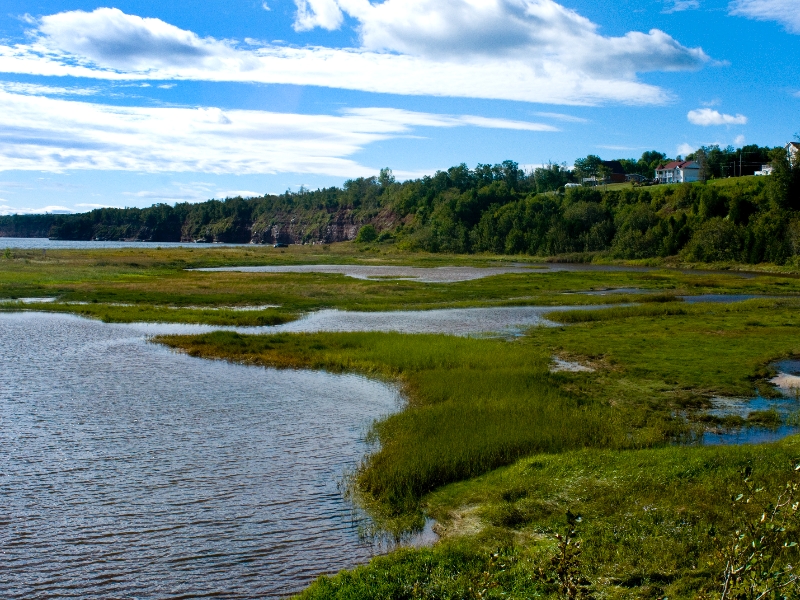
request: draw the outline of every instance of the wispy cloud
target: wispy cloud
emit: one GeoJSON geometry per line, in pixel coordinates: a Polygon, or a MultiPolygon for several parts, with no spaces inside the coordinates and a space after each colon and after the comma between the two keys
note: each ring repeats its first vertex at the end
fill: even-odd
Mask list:
{"type": "Polygon", "coordinates": [[[683,143],[678,146],[676,150],[676,155],[685,157],[685,156],[694,152],[698,148],[688,143],[683,143]]]}
{"type": "Polygon", "coordinates": [[[122,107],[35,96],[24,96],[0,91],[0,169],[65,171],[72,169],[117,170],[151,172],[203,172],[223,174],[257,174],[283,172],[316,173],[337,176],[372,174],[372,170],[349,158],[373,142],[409,134],[419,127],[443,128],[474,127],[541,132],[557,131],[552,125],[468,115],[446,115],[382,108],[350,109],[339,115],[314,115],[245,110],[223,111],[217,108],[178,108],[122,107]]]}
{"type": "Polygon", "coordinates": [[[115,208],[115,206],[106,204],[90,203],[77,203],[74,207],[81,208],[95,209],[102,208],[115,208]]]}
{"type": "Polygon", "coordinates": [[[723,114],[718,111],[707,108],[693,110],[688,112],[687,117],[688,121],[693,124],[702,126],[723,125],[745,125],[748,121],[747,117],[741,114],[733,115],[723,114]]]}
{"type": "Polygon", "coordinates": [[[795,0],[735,0],[729,4],[729,14],[762,21],[774,21],[780,23],[789,33],[800,34],[800,8],[795,0]]]}
{"type": "Polygon", "coordinates": [[[690,10],[695,10],[700,8],[700,4],[699,0],[671,0],[662,12],[665,14],[669,14],[679,12],[690,10]]]}
{"type": "Polygon", "coordinates": [[[638,81],[637,72],[697,70],[711,60],[700,48],[687,48],[662,31],[630,32],[618,38],[600,35],[596,24],[551,0],[507,0],[503,2],[479,3],[468,0],[388,0],[375,6],[366,0],[298,0],[297,28],[339,28],[345,13],[359,23],[360,48],[292,47],[272,45],[240,48],[233,43],[200,36],[156,19],[128,15],[116,9],[102,8],[92,12],[72,11],[47,16],[35,23],[31,43],[0,47],[0,71],[40,75],[65,75],[113,80],[206,80],[314,85],[394,94],[472,97],[566,104],[595,104],[609,101],[636,104],[664,104],[671,95],[660,87],[638,81]]]}
{"type": "Polygon", "coordinates": [[[536,112],[535,115],[541,117],[549,118],[565,122],[580,123],[587,123],[590,121],[587,119],[566,114],[551,112],[536,112]]]}
{"type": "Polygon", "coordinates": [[[13,93],[31,95],[80,96],[89,96],[97,94],[100,91],[95,88],[75,87],[62,87],[18,82],[0,81],[0,90],[13,93]]]}

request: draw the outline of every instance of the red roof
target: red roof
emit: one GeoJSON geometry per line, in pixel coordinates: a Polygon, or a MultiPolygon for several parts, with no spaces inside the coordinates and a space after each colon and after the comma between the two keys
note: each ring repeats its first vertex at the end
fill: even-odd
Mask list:
{"type": "Polygon", "coordinates": [[[699,165],[693,161],[673,161],[667,164],[657,167],[657,170],[672,170],[680,168],[686,168],[692,165],[697,165],[693,168],[699,168],[699,165]]]}

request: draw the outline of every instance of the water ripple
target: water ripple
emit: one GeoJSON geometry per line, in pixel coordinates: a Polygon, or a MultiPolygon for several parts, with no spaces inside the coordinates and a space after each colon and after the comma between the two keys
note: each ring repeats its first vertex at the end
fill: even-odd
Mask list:
{"type": "Polygon", "coordinates": [[[398,395],[389,387],[357,376],[298,371],[276,371],[192,358],[145,342],[146,328],[108,325],[62,314],[0,314],[0,551],[3,567],[0,590],[2,598],[127,598],[272,597],[296,591],[321,572],[342,569],[367,560],[375,549],[359,541],[359,522],[336,486],[343,472],[354,467],[367,450],[362,438],[371,421],[398,408],[398,395]]]}

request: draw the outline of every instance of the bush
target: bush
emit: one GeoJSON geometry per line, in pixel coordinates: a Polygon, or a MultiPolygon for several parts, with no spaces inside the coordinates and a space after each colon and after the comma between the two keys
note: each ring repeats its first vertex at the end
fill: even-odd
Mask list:
{"type": "Polygon", "coordinates": [[[372,242],[376,240],[378,236],[377,232],[374,226],[370,224],[368,224],[361,227],[355,239],[356,242],[361,243],[367,243],[372,242]]]}
{"type": "Polygon", "coordinates": [[[743,238],[741,227],[730,221],[718,217],[711,219],[700,226],[690,240],[685,252],[686,257],[692,260],[704,262],[737,261],[741,259],[743,244],[743,238]]]}

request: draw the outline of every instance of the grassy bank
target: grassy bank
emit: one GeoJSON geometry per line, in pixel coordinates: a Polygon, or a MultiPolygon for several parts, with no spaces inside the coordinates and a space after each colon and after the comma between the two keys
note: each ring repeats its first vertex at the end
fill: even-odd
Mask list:
{"type": "Polygon", "coordinates": [[[671,302],[589,311],[590,319],[577,319],[584,311],[554,314],[570,326],[531,329],[525,337],[512,341],[373,333],[248,336],[220,332],[196,337],[167,336],[158,341],[194,355],[283,368],[308,368],[357,372],[401,383],[409,400],[407,408],[374,426],[380,449],[365,460],[357,474],[358,488],[379,516],[400,517],[396,523],[407,525],[424,512],[440,521],[445,540],[433,549],[393,553],[351,573],[318,582],[306,593],[309,598],[326,597],[527,597],[557,593],[547,574],[566,509],[584,515],[582,571],[602,597],[691,597],[715,585],[719,569],[715,552],[725,544],[708,533],[714,528],[729,537],[737,521],[728,501],[743,465],[752,464],[771,489],[789,476],[798,447],[792,440],[773,446],[729,448],[675,447],[676,442],[688,442],[707,425],[701,410],[715,396],[749,396],[773,393],[766,381],[772,360],[800,354],[800,305],[795,300],[755,300],[727,305],[693,305],[671,302]],[[553,355],[592,366],[595,372],[551,373],[548,367],[553,355]]]}
{"type": "MultiPolygon", "coordinates": [[[[596,311],[608,317],[562,328],[533,328],[525,338],[511,341],[374,333],[245,336],[229,332],[158,338],[161,342],[199,357],[220,358],[282,368],[310,368],[334,371],[353,371],[400,381],[409,397],[409,408],[375,426],[382,448],[368,459],[359,476],[362,489],[397,513],[414,507],[423,494],[447,483],[479,475],[532,452],[561,452],[583,447],[623,449],[647,447],[681,439],[690,432],[675,411],[703,407],[712,396],[753,396],[758,386],[769,391],[763,381],[772,360],[800,353],[798,301],[759,300],[729,305],[685,305],[674,311],[671,303],[596,311]],[[595,373],[551,373],[548,366],[554,354],[596,366],[595,373]]],[[[573,312],[553,316],[568,319],[573,312]]]]}
{"type": "MultiPolygon", "coordinates": [[[[791,467],[800,455],[800,441],[793,437],[775,445],[707,448],[665,448],[617,452],[585,450],[553,455],[535,455],[471,481],[450,485],[426,497],[428,512],[438,520],[443,539],[431,549],[403,550],[373,560],[370,564],[333,577],[322,577],[299,597],[305,600],[368,598],[391,600],[402,598],[494,599],[571,598],[560,587],[559,541],[556,536],[567,532],[567,511],[580,518],[573,544],[579,541],[581,553],[568,564],[573,581],[584,583],[587,598],[719,598],[727,559],[732,555],[725,550],[749,524],[759,524],[764,510],[797,476],[791,467]],[[765,491],[751,496],[742,474],[749,467],[755,473],[752,483],[765,491]],[[742,493],[742,501],[731,502],[742,493]]],[[[795,547],[777,551],[780,565],[793,564],[799,558],[795,547]]],[[[785,539],[798,539],[797,520],[790,518],[785,539]]],[[[787,588],[785,597],[797,598],[796,588],[787,588]]]]}

